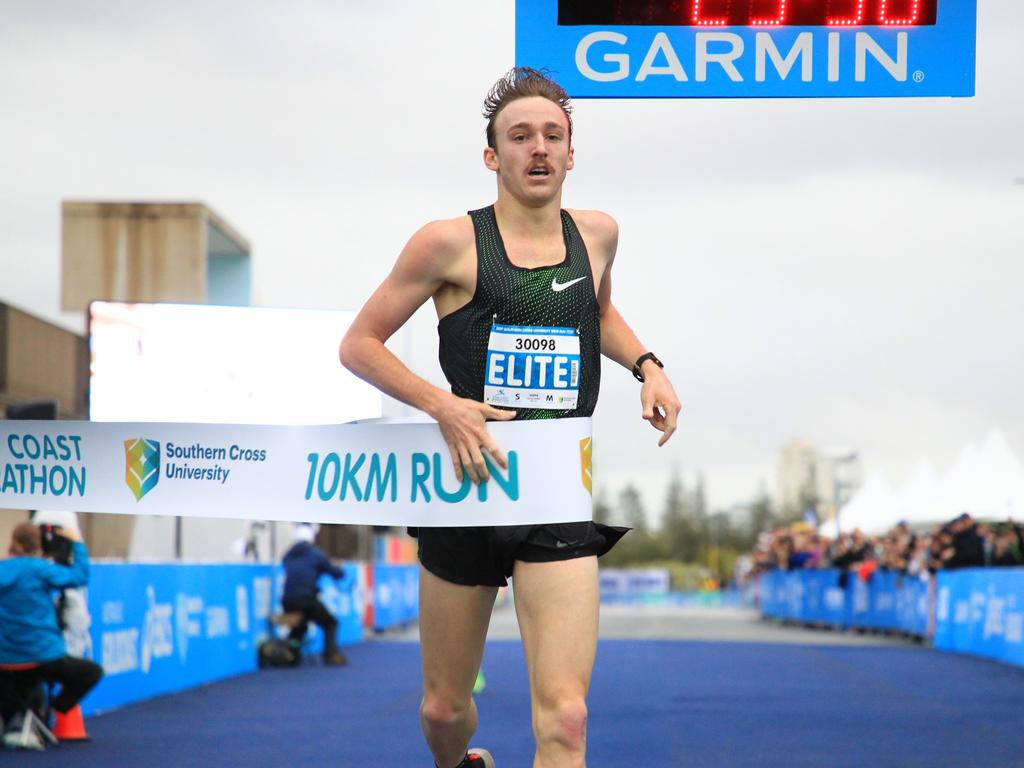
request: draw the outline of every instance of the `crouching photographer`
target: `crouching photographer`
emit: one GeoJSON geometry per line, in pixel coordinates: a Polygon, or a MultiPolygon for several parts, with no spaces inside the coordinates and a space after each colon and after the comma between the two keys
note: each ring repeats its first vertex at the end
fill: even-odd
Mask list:
{"type": "Polygon", "coordinates": [[[38,703],[34,701],[41,682],[60,683],[60,689],[51,702],[52,709],[63,714],[74,708],[102,677],[102,668],[92,661],[68,655],[53,598],[53,591],[83,586],[87,583],[89,566],[87,550],[77,530],[35,525],[25,521],[14,528],[9,549],[10,557],[0,562],[0,712],[4,725],[4,743],[9,746],[34,746],[17,742],[18,733],[24,734],[23,720],[38,703]]]}

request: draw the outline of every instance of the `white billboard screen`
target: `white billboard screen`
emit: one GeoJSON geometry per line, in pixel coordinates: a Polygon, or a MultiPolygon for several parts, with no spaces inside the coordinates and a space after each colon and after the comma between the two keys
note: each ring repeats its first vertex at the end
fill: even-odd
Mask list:
{"type": "Polygon", "coordinates": [[[97,421],[132,421],[300,425],[339,423],[382,416],[381,393],[344,369],[338,359],[339,342],[356,315],[353,311],[287,309],[176,304],[95,302],[90,305],[90,419],[97,421]]]}

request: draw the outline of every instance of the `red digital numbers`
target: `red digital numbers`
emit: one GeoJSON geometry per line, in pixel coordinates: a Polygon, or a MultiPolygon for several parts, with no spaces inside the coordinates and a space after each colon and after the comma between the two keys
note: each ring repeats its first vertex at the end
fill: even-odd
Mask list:
{"type": "Polygon", "coordinates": [[[787,0],[750,0],[750,16],[748,24],[752,26],[780,26],[785,24],[787,0]],[[760,15],[766,11],[770,12],[766,15],[760,15]]]}
{"type": "Polygon", "coordinates": [[[846,15],[829,15],[826,19],[826,25],[831,26],[853,26],[863,24],[865,0],[829,0],[828,5],[828,10],[830,14],[835,12],[836,7],[841,7],[846,15]]]}
{"type": "Polygon", "coordinates": [[[638,25],[712,27],[743,27],[822,26],[842,28],[873,25],[895,27],[932,26],[936,24],[938,0],[558,0],[558,25],[638,25]]]}
{"type": "Polygon", "coordinates": [[[900,5],[900,3],[889,0],[879,0],[878,23],[884,25],[909,26],[918,24],[920,12],[920,0],[903,0],[902,4],[904,7],[903,13],[906,15],[900,16],[891,15],[890,7],[894,5],[900,5]]]}
{"type": "MultiPolygon", "coordinates": [[[[892,26],[912,26],[918,24],[921,16],[921,0],[877,0],[873,21],[879,25],[892,26]],[[895,5],[897,10],[892,10],[895,5]]],[[[842,6],[847,15],[829,15],[825,21],[828,26],[854,26],[871,22],[865,19],[865,8],[867,4],[865,0],[829,0],[829,11],[833,13],[833,7],[842,6]]]]}
{"type": "Polygon", "coordinates": [[[693,25],[698,26],[726,26],[729,22],[729,15],[731,0],[692,0],[692,12],[691,16],[693,25]],[[716,11],[718,15],[710,15],[716,11]],[[708,9],[712,9],[710,14],[708,9]]]}

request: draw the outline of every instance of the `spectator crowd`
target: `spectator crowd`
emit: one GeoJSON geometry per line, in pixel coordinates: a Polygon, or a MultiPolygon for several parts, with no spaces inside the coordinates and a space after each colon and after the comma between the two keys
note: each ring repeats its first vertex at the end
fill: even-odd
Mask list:
{"type": "Polygon", "coordinates": [[[811,526],[803,522],[765,532],[759,536],[752,556],[753,574],[778,569],[785,570],[836,568],[844,574],[856,573],[866,580],[876,570],[886,570],[923,578],[941,569],[994,566],[1024,566],[1024,526],[1011,520],[1001,523],[979,522],[966,512],[947,523],[932,529],[913,529],[902,521],[884,535],[868,537],[859,529],[841,534],[834,539],[820,534],[811,526]]]}

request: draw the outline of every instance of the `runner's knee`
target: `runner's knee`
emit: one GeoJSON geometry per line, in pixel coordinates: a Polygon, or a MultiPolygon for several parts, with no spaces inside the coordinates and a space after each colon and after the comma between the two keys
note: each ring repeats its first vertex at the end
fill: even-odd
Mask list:
{"type": "Polygon", "coordinates": [[[450,698],[428,692],[424,697],[421,706],[421,715],[424,721],[434,727],[443,728],[458,723],[465,717],[469,707],[469,702],[459,702],[450,698]]]}
{"type": "Polygon", "coordinates": [[[553,742],[572,752],[583,750],[586,739],[587,707],[582,697],[569,697],[561,700],[552,706],[539,708],[536,716],[535,729],[538,743],[553,742]]]}

